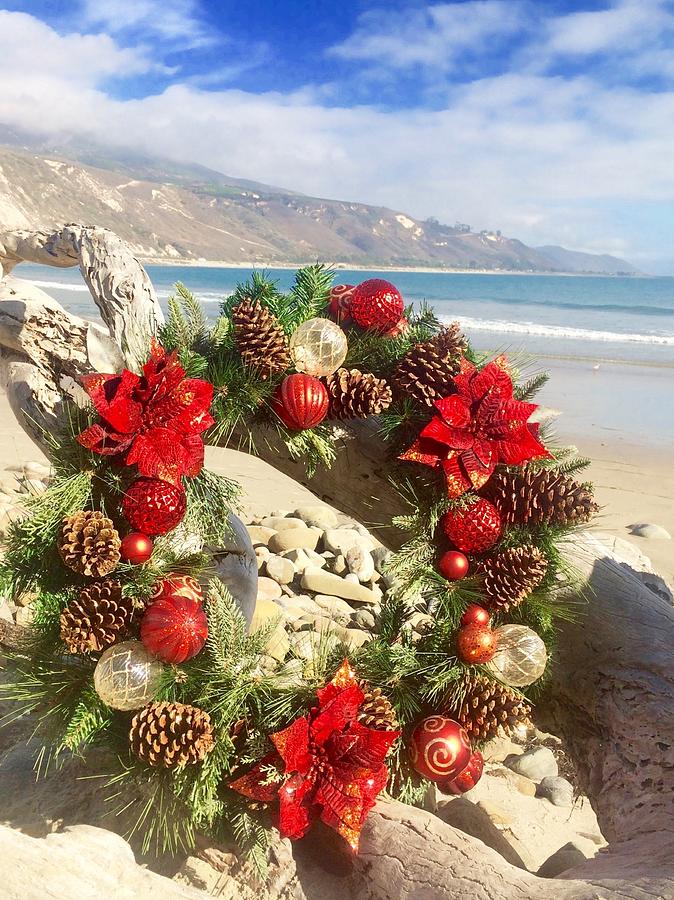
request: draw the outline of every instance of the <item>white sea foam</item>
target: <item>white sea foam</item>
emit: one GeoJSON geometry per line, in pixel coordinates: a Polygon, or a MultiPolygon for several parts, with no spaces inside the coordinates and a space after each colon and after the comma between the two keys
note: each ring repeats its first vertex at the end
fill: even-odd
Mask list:
{"type": "MultiPolygon", "coordinates": [[[[55,290],[66,290],[70,292],[88,292],[88,288],[86,284],[82,283],[78,283],[28,279],[32,284],[38,287],[55,290]]],[[[17,270],[19,278],[21,275],[21,271],[17,270]]]]}
{"type": "MultiPolygon", "coordinates": [[[[674,334],[651,334],[625,333],[540,324],[532,322],[513,322],[481,319],[459,316],[459,320],[464,328],[468,331],[483,331],[549,337],[556,339],[567,339],[614,343],[634,343],[649,344],[674,347],[674,334]]],[[[453,317],[443,316],[444,321],[451,321],[453,317]]]]}

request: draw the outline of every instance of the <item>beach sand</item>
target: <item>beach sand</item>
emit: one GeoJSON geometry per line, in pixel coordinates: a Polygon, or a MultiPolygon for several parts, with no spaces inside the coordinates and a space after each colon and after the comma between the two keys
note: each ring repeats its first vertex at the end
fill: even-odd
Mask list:
{"type": "MultiPolygon", "coordinates": [[[[597,501],[602,505],[602,511],[593,524],[593,530],[626,539],[652,560],[654,567],[670,584],[674,583],[674,540],[650,539],[630,535],[629,526],[635,523],[651,523],[661,526],[674,536],[674,468],[671,449],[664,447],[653,447],[609,439],[604,440],[568,434],[568,424],[563,435],[566,440],[572,440],[593,462],[582,478],[594,481],[597,501]]],[[[207,451],[207,465],[239,481],[244,491],[244,510],[247,515],[266,515],[278,509],[292,510],[304,503],[317,501],[309,490],[258,459],[236,451],[209,447],[207,451]]],[[[4,480],[12,475],[5,470],[33,461],[46,462],[43,455],[18,425],[4,392],[0,393],[0,477],[4,480]]]]}

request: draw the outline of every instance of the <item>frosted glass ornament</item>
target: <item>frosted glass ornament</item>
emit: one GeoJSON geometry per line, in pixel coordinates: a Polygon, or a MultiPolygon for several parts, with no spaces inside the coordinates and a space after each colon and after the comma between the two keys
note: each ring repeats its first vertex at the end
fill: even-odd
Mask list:
{"type": "Polygon", "coordinates": [[[299,372],[318,377],[330,375],[340,367],[346,358],[348,348],[346,335],[338,325],[327,319],[318,317],[307,320],[297,328],[290,338],[290,351],[295,367],[299,372]]]}
{"type": "Polygon", "coordinates": [[[527,626],[516,624],[506,624],[494,630],[497,641],[497,652],[487,665],[505,684],[515,687],[524,687],[530,685],[541,677],[547,664],[547,652],[544,642],[537,633],[527,626]]]}
{"type": "Polygon", "coordinates": [[[140,641],[128,641],[114,645],[106,650],[101,656],[94,671],[94,688],[105,704],[115,709],[125,711],[137,710],[154,698],[161,684],[163,668],[162,663],[149,653],[140,641]]]}

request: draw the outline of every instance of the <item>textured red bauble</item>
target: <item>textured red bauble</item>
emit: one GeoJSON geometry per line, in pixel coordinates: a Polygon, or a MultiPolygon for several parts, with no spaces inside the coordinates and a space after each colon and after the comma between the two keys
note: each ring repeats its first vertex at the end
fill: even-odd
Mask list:
{"type": "Polygon", "coordinates": [[[458,722],[438,715],[425,718],[415,729],[410,740],[409,751],[412,764],[418,773],[435,782],[454,778],[463,771],[470,761],[472,752],[468,735],[458,722]]]}
{"type": "Polygon", "coordinates": [[[462,626],[473,625],[478,625],[484,627],[490,625],[490,613],[482,607],[476,604],[470,604],[464,612],[460,621],[462,626]]]}
{"type": "Polygon", "coordinates": [[[320,423],[325,417],[328,411],[329,397],[326,387],[318,378],[305,374],[294,374],[285,378],[277,390],[272,400],[272,405],[275,412],[288,428],[295,430],[311,428],[320,423]]]}
{"type": "Polygon", "coordinates": [[[123,515],[134,530],[153,536],[167,533],[176,527],[182,519],[186,510],[186,496],[183,488],[158,479],[146,478],[139,478],[127,488],[122,503],[123,515]]]}
{"type": "Polygon", "coordinates": [[[351,298],[350,310],[352,318],[362,328],[375,330],[383,333],[393,328],[402,318],[404,310],[404,302],[402,296],[396,287],[391,282],[376,278],[364,281],[356,287],[351,298]]]}
{"type": "Polygon", "coordinates": [[[330,292],[329,299],[329,312],[338,324],[346,324],[351,320],[350,305],[355,286],[347,284],[334,285],[330,292]]]}
{"type": "Polygon", "coordinates": [[[172,664],[179,664],[193,657],[201,651],[208,635],[207,619],[201,603],[195,599],[174,595],[154,602],[146,610],[141,621],[140,632],[142,643],[148,651],[163,661],[172,664]]]}
{"type": "Polygon", "coordinates": [[[438,782],[438,787],[441,792],[447,794],[462,794],[472,789],[480,779],[482,775],[484,767],[484,760],[480,751],[474,751],[466,768],[455,778],[438,782]]]}
{"type": "Polygon", "coordinates": [[[464,662],[471,664],[484,664],[490,661],[494,656],[498,647],[498,639],[496,633],[487,626],[472,624],[463,626],[459,630],[456,641],[458,657],[464,662]]]}
{"type": "Polygon", "coordinates": [[[458,551],[447,551],[440,559],[438,563],[438,569],[443,576],[449,580],[454,581],[459,580],[465,577],[469,568],[469,562],[466,556],[462,553],[458,551]]]}
{"type": "Polygon", "coordinates": [[[500,538],[502,531],[502,522],[498,511],[492,503],[483,498],[479,498],[475,503],[448,511],[442,519],[442,524],[447,537],[457,548],[465,553],[481,553],[491,548],[500,538]]]}
{"type": "Polygon", "coordinates": [[[131,532],[124,537],[121,542],[120,552],[123,560],[134,565],[139,565],[148,561],[152,555],[153,549],[153,541],[147,536],[139,532],[131,532]]]}
{"type": "Polygon", "coordinates": [[[150,599],[151,602],[173,596],[181,596],[201,603],[203,600],[203,592],[199,583],[193,576],[176,573],[171,573],[166,578],[155,583],[150,599]]]}

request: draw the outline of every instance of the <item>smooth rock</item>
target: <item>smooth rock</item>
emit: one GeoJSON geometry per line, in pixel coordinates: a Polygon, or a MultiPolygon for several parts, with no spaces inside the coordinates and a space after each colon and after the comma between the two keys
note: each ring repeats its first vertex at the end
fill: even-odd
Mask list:
{"type": "Polygon", "coordinates": [[[373,547],[371,539],[365,538],[351,526],[345,528],[331,529],[325,531],[323,537],[323,544],[325,549],[337,554],[345,555],[348,550],[357,545],[363,546],[365,550],[370,551],[373,547]]]}
{"type": "Polygon", "coordinates": [[[555,878],[564,872],[587,861],[588,857],[578,845],[573,842],[568,842],[549,857],[541,866],[536,873],[539,877],[550,878],[555,878]]]}
{"type": "Polygon", "coordinates": [[[308,567],[302,575],[301,586],[306,589],[314,591],[318,594],[327,594],[362,603],[372,603],[376,601],[376,597],[373,591],[360,584],[354,584],[334,574],[315,567],[308,567]]]}
{"type": "Polygon", "coordinates": [[[671,536],[669,532],[662,527],[655,524],[645,523],[638,523],[629,526],[631,534],[645,538],[663,540],[671,540],[671,536]]]}
{"type": "Polygon", "coordinates": [[[265,647],[266,653],[279,662],[283,662],[290,649],[290,640],[282,623],[279,623],[270,636],[265,647]]]}
{"type": "Polygon", "coordinates": [[[246,529],[254,546],[259,545],[267,545],[272,536],[277,533],[274,529],[259,525],[247,525],[246,529]]]}
{"type": "Polygon", "coordinates": [[[34,478],[39,480],[43,480],[49,477],[51,473],[50,467],[38,461],[31,461],[23,464],[23,472],[26,478],[34,478]]]}
{"type": "Polygon", "coordinates": [[[415,612],[408,618],[408,623],[414,631],[420,633],[433,623],[433,617],[425,613],[419,612],[415,612]]]}
{"type": "Polygon", "coordinates": [[[257,560],[257,564],[258,572],[261,572],[266,562],[271,555],[271,551],[264,545],[260,545],[254,548],[255,554],[257,560]]]}
{"type": "Polygon", "coordinates": [[[280,555],[286,551],[293,549],[306,549],[315,550],[322,532],[318,529],[308,528],[302,523],[304,528],[292,528],[287,531],[283,531],[276,534],[271,538],[268,545],[271,551],[280,555]]]}
{"type": "Polygon", "coordinates": [[[496,762],[501,763],[509,756],[521,755],[524,751],[524,748],[505,735],[497,735],[485,744],[481,750],[485,762],[496,762]]]}
{"type": "Polygon", "coordinates": [[[258,580],[258,584],[257,603],[261,600],[274,601],[281,597],[282,593],[280,585],[272,578],[261,576],[258,580]]]}
{"type": "Polygon", "coordinates": [[[515,787],[517,791],[525,796],[535,797],[537,793],[537,784],[525,776],[519,774],[504,766],[496,765],[489,768],[489,774],[494,777],[502,778],[515,787]]]}
{"type": "Polygon", "coordinates": [[[355,574],[361,583],[369,582],[375,572],[374,561],[370,552],[366,551],[359,543],[349,549],[345,555],[346,563],[350,573],[355,574]]]}
{"type": "Polygon", "coordinates": [[[348,573],[342,577],[344,580],[352,584],[359,584],[360,580],[356,574],[352,573],[348,573]]]}
{"type": "Polygon", "coordinates": [[[373,631],[375,626],[375,617],[372,612],[366,609],[359,609],[352,612],[351,620],[353,624],[366,631],[373,631]]]}
{"type": "Polygon", "coordinates": [[[283,610],[273,599],[258,598],[250,627],[250,632],[254,633],[269,621],[277,619],[283,614],[283,610]]]}
{"type": "Polygon", "coordinates": [[[35,610],[33,606],[26,606],[22,607],[18,607],[16,613],[16,624],[18,625],[27,626],[31,624],[34,618],[35,610]]]}
{"type": "Polygon", "coordinates": [[[313,505],[315,506],[306,506],[298,507],[293,514],[310,526],[316,526],[323,530],[334,529],[338,523],[338,518],[336,512],[328,506],[313,505]]]}
{"type": "Polygon", "coordinates": [[[558,776],[558,766],[556,758],[550,749],[546,747],[537,747],[518,755],[512,755],[507,757],[504,762],[507,767],[521,775],[525,776],[535,782],[539,782],[547,776],[558,776]]]}
{"type": "Polygon", "coordinates": [[[12,623],[14,622],[14,618],[10,607],[6,599],[2,598],[0,601],[0,620],[3,620],[12,623]]]}
{"type": "Polygon", "coordinates": [[[346,560],[344,554],[338,553],[333,559],[329,567],[334,574],[341,576],[348,572],[346,560]]]}
{"type": "Polygon", "coordinates": [[[288,517],[279,517],[271,516],[263,519],[261,524],[278,532],[296,529],[307,529],[307,524],[298,518],[288,517]]]}
{"type": "Polygon", "coordinates": [[[287,585],[292,581],[296,573],[295,568],[291,560],[278,555],[273,554],[266,560],[266,574],[280,585],[287,585]]]}
{"type": "Polygon", "coordinates": [[[347,629],[344,639],[347,644],[353,649],[357,649],[361,647],[372,639],[372,635],[360,629],[347,629]]]}
{"type": "Polygon", "coordinates": [[[353,611],[352,607],[344,600],[336,596],[320,594],[317,594],[314,599],[315,603],[322,609],[331,614],[340,614],[351,618],[353,611]]]}
{"type": "Polygon", "coordinates": [[[574,792],[573,787],[568,780],[560,776],[546,776],[540,782],[537,787],[537,796],[543,797],[549,800],[555,806],[568,808],[573,806],[574,796],[574,792]]]}
{"type": "Polygon", "coordinates": [[[383,574],[385,564],[392,555],[390,550],[383,546],[377,546],[372,551],[372,556],[377,573],[383,574]]]}

